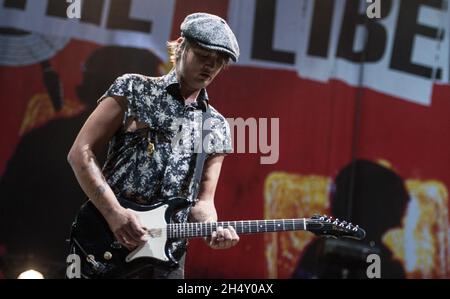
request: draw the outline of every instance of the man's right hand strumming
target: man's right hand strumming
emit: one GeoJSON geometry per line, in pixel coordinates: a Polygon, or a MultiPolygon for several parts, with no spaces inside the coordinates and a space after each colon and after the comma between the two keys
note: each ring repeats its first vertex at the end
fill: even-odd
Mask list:
{"type": "Polygon", "coordinates": [[[121,208],[104,217],[108,223],[110,228],[118,242],[127,248],[127,249],[132,250],[138,246],[146,242],[147,233],[140,222],[136,214],[130,209],[121,208]]]}

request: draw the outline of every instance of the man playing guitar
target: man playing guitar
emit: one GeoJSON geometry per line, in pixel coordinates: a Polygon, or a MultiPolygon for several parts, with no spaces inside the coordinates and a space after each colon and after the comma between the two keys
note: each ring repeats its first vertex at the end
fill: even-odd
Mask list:
{"type": "MultiPolygon", "coordinates": [[[[191,204],[174,215],[176,222],[217,222],[217,214],[214,202],[214,195],[225,154],[231,152],[231,136],[229,126],[225,118],[211,106],[205,89],[228,63],[238,60],[239,48],[235,36],[225,21],[217,16],[204,13],[196,13],[186,17],[181,26],[181,37],[168,43],[174,68],[166,75],[161,77],[148,77],[137,74],[126,74],[118,78],[98,101],[98,105],[81,129],[68,155],[68,160],[81,187],[105,220],[118,243],[130,251],[146,242],[150,228],[141,223],[134,210],[126,208],[118,202],[119,197],[138,204],[151,204],[164,201],[176,196],[188,198],[191,204]],[[194,181],[197,154],[193,149],[197,146],[188,137],[201,135],[202,126],[197,126],[203,112],[209,109],[211,135],[205,147],[206,156],[199,186],[194,181]],[[109,142],[108,157],[102,169],[97,161],[96,156],[109,142]],[[179,149],[181,142],[184,151],[179,149]]],[[[171,253],[180,261],[177,268],[168,268],[149,265],[145,272],[138,272],[135,277],[161,278],[183,278],[186,240],[172,243],[171,253]]],[[[240,240],[233,226],[224,227],[215,227],[210,237],[204,239],[213,249],[224,249],[232,247],[240,240]]]]}

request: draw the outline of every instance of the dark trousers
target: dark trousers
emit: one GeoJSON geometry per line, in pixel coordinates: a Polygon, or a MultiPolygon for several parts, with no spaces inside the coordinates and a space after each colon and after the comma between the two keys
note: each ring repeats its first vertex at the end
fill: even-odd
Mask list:
{"type": "Polygon", "coordinates": [[[126,278],[135,279],[184,279],[185,254],[183,255],[179,262],[179,267],[174,269],[161,268],[155,267],[149,267],[144,269],[138,273],[126,278]]]}

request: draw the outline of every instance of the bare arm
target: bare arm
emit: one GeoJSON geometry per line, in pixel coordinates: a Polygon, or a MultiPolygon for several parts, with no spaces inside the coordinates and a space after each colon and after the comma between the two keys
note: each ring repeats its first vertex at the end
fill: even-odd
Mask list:
{"type": "Polygon", "coordinates": [[[107,97],[101,102],[89,117],[79,133],[68,155],[68,160],[82,189],[105,218],[116,237],[125,247],[132,248],[139,244],[143,238],[145,232],[139,223],[136,216],[129,210],[125,209],[119,204],[115,195],[103,176],[99,165],[96,158],[96,154],[106,147],[109,141],[122,124],[124,110],[125,100],[119,97],[107,97]]]}
{"type": "MultiPolygon", "coordinates": [[[[224,159],[224,155],[216,155],[209,158],[205,163],[205,165],[197,203],[191,210],[190,217],[190,221],[199,222],[216,222],[218,218],[214,202],[214,197],[222,165],[224,159]]],[[[231,247],[237,244],[239,237],[236,233],[233,227],[230,227],[225,229],[218,227],[216,232],[213,232],[211,238],[206,238],[206,241],[209,246],[216,249],[223,249],[231,247]]]]}
{"type": "Polygon", "coordinates": [[[217,214],[214,203],[214,197],[220,173],[224,157],[223,155],[219,155],[208,158],[205,162],[205,166],[204,169],[198,197],[198,201],[195,206],[191,210],[191,221],[198,222],[213,222],[217,221],[217,214]]]}

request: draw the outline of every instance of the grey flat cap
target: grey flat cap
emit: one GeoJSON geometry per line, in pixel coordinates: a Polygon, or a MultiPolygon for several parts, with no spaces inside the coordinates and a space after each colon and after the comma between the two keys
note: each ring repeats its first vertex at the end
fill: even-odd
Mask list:
{"type": "Polygon", "coordinates": [[[236,62],[239,56],[239,48],[237,40],[231,29],[228,25],[225,20],[215,15],[204,13],[196,13],[189,15],[185,18],[180,27],[182,36],[192,39],[202,47],[228,54],[233,61],[236,62]]]}

